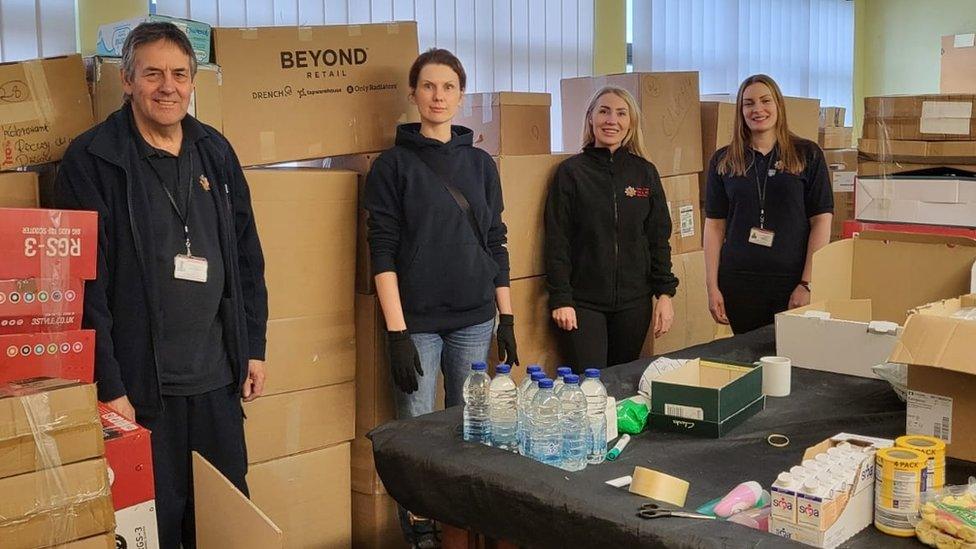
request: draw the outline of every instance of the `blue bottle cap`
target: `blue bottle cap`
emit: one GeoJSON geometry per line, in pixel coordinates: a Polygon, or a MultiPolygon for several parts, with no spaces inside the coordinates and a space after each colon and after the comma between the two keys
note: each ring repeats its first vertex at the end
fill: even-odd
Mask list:
{"type": "Polygon", "coordinates": [[[585,378],[599,378],[600,376],[600,370],[595,368],[589,368],[584,371],[585,378]]]}
{"type": "Polygon", "coordinates": [[[553,388],[553,380],[548,378],[543,378],[539,380],[539,388],[542,389],[549,389],[553,388]]]}
{"type": "Polygon", "coordinates": [[[568,374],[564,376],[564,383],[568,385],[574,385],[580,382],[579,376],[575,374],[568,374]]]}
{"type": "Polygon", "coordinates": [[[506,374],[510,373],[511,367],[511,366],[505,363],[501,363],[496,366],[496,370],[495,368],[497,374],[506,374]]]}
{"type": "Polygon", "coordinates": [[[557,377],[563,377],[568,374],[572,373],[572,369],[570,367],[566,366],[562,366],[557,368],[556,373],[557,371],[557,377]]]}
{"type": "Polygon", "coordinates": [[[471,368],[474,371],[487,371],[487,364],[484,362],[476,362],[472,363],[471,368]]]}
{"type": "Polygon", "coordinates": [[[537,371],[542,371],[542,367],[536,364],[534,364],[532,365],[527,366],[526,371],[529,375],[530,374],[537,371]]]}
{"type": "Polygon", "coordinates": [[[544,372],[540,371],[535,371],[537,372],[532,372],[530,376],[532,381],[538,381],[542,379],[546,378],[546,374],[544,372]]]}

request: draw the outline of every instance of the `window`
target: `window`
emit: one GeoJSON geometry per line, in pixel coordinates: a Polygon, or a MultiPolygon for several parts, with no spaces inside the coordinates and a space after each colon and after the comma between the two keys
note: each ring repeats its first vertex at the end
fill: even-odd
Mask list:
{"type": "Polygon", "coordinates": [[[43,57],[48,57],[77,52],[75,0],[0,0],[0,61],[7,62],[43,57]]]}

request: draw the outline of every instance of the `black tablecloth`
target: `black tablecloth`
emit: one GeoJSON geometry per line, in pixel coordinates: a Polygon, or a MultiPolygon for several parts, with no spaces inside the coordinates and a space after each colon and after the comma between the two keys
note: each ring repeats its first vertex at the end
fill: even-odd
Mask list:
{"type": "MultiPolygon", "coordinates": [[[[720,439],[695,438],[683,434],[648,431],[634,437],[618,460],[571,473],[526,458],[461,440],[461,406],[405,421],[393,421],[370,432],[377,469],[390,495],[416,513],[529,547],[756,547],[799,546],[784,539],[728,522],[670,518],[646,520],[636,517],[636,509],[645,499],[605,484],[607,480],[631,474],[637,464],[688,480],[691,485],[685,506],[691,509],[726,493],[741,481],[754,480],[768,488],[778,473],[801,462],[804,449],[840,432],[892,438],[904,433],[905,408],[885,381],[793,368],[791,396],[767,399],[766,409],[720,439]],[[772,448],[765,440],[770,433],[785,433],[792,441],[787,448],[772,448]]],[[[707,357],[750,362],[775,353],[774,333],[771,327],[667,355],[676,358],[707,357]]],[[[619,399],[636,394],[639,377],[651,358],[605,369],[602,377],[610,395],[619,399]]],[[[919,542],[886,536],[869,526],[843,547],[917,547],[919,542]]],[[[976,474],[976,464],[949,460],[948,483],[962,483],[969,474],[976,474]]]]}

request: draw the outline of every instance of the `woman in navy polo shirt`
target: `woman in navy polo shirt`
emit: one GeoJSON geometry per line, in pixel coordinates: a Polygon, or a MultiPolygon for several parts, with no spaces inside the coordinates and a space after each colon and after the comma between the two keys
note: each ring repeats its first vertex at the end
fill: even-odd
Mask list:
{"type": "Polygon", "coordinates": [[[833,205],[832,189],[823,153],[816,143],[797,137],[788,130],[787,115],[782,94],[772,77],[760,74],[748,77],[739,88],[736,104],[738,113],[731,144],[716,151],[710,162],[707,180],[704,238],[707,286],[710,312],[717,323],[730,324],[734,333],[743,333],[771,323],[777,312],[809,304],[812,254],[829,242],[833,205]]]}

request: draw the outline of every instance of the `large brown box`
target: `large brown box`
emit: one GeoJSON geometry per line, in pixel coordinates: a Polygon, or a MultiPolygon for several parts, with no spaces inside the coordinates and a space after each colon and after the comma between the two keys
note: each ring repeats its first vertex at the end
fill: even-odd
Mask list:
{"type": "Polygon", "coordinates": [[[515,279],[541,275],[545,273],[544,258],[544,219],[545,205],[549,187],[559,164],[571,156],[566,154],[530,156],[500,156],[495,159],[500,177],[504,203],[503,220],[507,227],[508,243],[510,262],[510,278],[515,279]]]}
{"type": "Polygon", "coordinates": [[[858,152],[854,149],[838,149],[836,150],[825,150],[824,154],[830,173],[833,191],[834,209],[832,220],[831,235],[831,241],[842,238],[844,221],[854,218],[854,185],[855,177],[858,172],[858,152]]]}
{"type": "Polygon", "coordinates": [[[246,437],[249,463],[259,463],[352,440],[355,435],[355,387],[353,381],[328,386],[262,397],[244,405],[246,437]]]}
{"type": "Polygon", "coordinates": [[[551,96],[547,93],[498,92],[465,95],[462,106],[452,124],[470,128],[473,132],[474,146],[481,148],[493,156],[506,155],[528,155],[549,154],[551,150],[550,114],[551,96]]]}
{"type": "Polygon", "coordinates": [[[859,176],[881,176],[896,175],[921,170],[944,169],[956,175],[967,176],[971,177],[976,175],[976,160],[971,164],[940,164],[936,165],[904,162],[881,162],[866,160],[857,162],[857,172],[859,176]]]}
{"type": "Polygon", "coordinates": [[[847,149],[851,147],[853,142],[853,127],[826,127],[819,130],[818,142],[821,148],[826,150],[841,149],[847,149]]]}
{"type": "Polygon", "coordinates": [[[976,94],[976,35],[970,33],[964,34],[941,36],[941,67],[940,92],[944,94],[976,94]]]}
{"type": "Polygon", "coordinates": [[[103,455],[104,451],[101,423],[98,415],[95,385],[57,379],[39,378],[25,381],[0,384],[0,478],[85,460],[103,455]]]}
{"type": "Polygon", "coordinates": [[[85,71],[80,54],[0,64],[0,127],[0,171],[60,160],[71,140],[93,125],[91,102],[85,80],[85,71]]]}
{"type": "Polygon", "coordinates": [[[680,254],[702,249],[702,221],[701,216],[698,173],[678,176],[668,177],[661,179],[667,201],[668,208],[672,224],[672,233],[669,241],[672,254],[680,254]]]}
{"type": "Polygon", "coordinates": [[[213,28],[215,60],[222,70],[223,84],[221,90],[224,133],[233,145],[243,165],[266,164],[382,150],[392,147],[397,123],[408,117],[413,108],[408,101],[408,70],[418,53],[417,26],[415,22],[335,26],[232,28],[213,28]]]}
{"type": "Polygon", "coordinates": [[[355,377],[356,340],[354,314],[350,311],[339,310],[327,314],[272,320],[268,322],[266,364],[267,379],[264,391],[268,395],[353,381],[355,377]]]}
{"type": "Polygon", "coordinates": [[[5,549],[28,549],[63,544],[113,530],[116,525],[105,458],[99,458],[0,479],[0,539],[5,549]]]}
{"type": "Polygon", "coordinates": [[[37,173],[29,172],[11,172],[9,173],[0,173],[0,207],[9,208],[39,208],[39,181],[37,173]]]}
{"type": "Polygon", "coordinates": [[[933,141],[976,140],[976,95],[926,94],[924,95],[906,95],[865,97],[864,102],[865,109],[862,136],[867,139],[890,140],[933,141]]]}
{"type": "Polygon", "coordinates": [[[636,99],[642,114],[641,124],[650,160],[654,163],[662,177],[700,172],[702,168],[701,129],[699,94],[699,78],[697,72],[650,72],[646,73],[628,73],[605,76],[565,79],[561,80],[563,151],[572,152],[580,150],[584,118],[588,101],[597,90],[606,85],[614,85],[627,89],[636,99]]]}
{"type": "Polygon", "coordinates": [[[399,524],[396,501],[390,496],[383,494],[370,495],[352,492],[352,514],[353,518],[352,539],[352,547],[359,549],[406,549],[407,545],[404,539],[399,524]]]}
{"type": "Polygon", "coordinates": [[[820,108],[820,128],[831,127],[843,127],[846,119],[846,110],[844,107],[830,106],[825,106],[820,108]]]}
{"type": "MultiPolygon", "coordinates": [[[[90,87],[94,112],[94,123],[100,123],[123,105],[123,84],[121,74],[121,58],[97,57],[85,58],[88,82],[90,87]]],[[[222,122],[220,95],[221,74],[219,66],[210,64],[200,64],[194,80],[194,91],[192,95],[188,113],[201,122],[220,130],[222,122]]]]}
{"type": "MultiPolygon", "coordinates": [[[[511,282],[512,307],[515,319],[515,333],[518,344],[518,354],[521,366],[512,370],[512,378],[519,384],[525,373],[525,366],[537,364],[552,378],[555,374],[555,369],[563,362],[558,339],[557,327],[551,318],[551,312],[548,306],[548,295],[545,276],[540,276],[515,280],[511,282]]],[[[496,343],[493,338],[489,357],[492,361],[498,357],[496,343]]]]}
{"type": "Polygon", "coordinates": [[[652,321],[642,351],[642,356],[660,355],[680,350],[696,345],[713,341],[716,337],[717,327],[709,312],[705,276],[704,251],[694,252],[672,256],[672,271],[679,279],[680,283],[672,300],[675,316],[671,330],[659,338],[654,338],[652,321]]]}
{"type": "Polygon", "coordinates": [[[352,513],[351,508],[349,443],[344,443],[251,466],[246,477],[251,499],[284,533],[284,546],[288,548],[333,547],[349,547],[352,536],[352,513]]]}
{"type": "Polygon", "coordinates": [[[943,166],[949,164],[976,164],[976,141],[918,141],[896,140],[879,140],[863,138],[858,141],[858,149],[861,156],[867,159],[882,162],[903,162],[943,166]]]}
{"type": "Polygon", "coordinates": [[[847,221],[855,218],[854,197],[854,192],[833,192],[834,208],[831,227],[831,241],[837,240],[843,238],[844,224],[847,221]]]}
{"type": "Polygon", "coordinates": [[[375,295],[356,294],[356,332],[358,341],[356,363],[356,433],[364,433],[394,418],[395,414],[392,383],[386,351],[385,325],[378,299],[375,295]]]}
{"type": "Polygon", "coordinates": [[[367,212],[364,206],[364,194],[366,179],[374,161],[379,157],[379,153],[367,153],[333,157],[325,160],[325,164],[334,169],[350,170],[357,174],[358,186],[357,232],[356,255],[356,292],[363,294],[375,294],[375,285],[372,270],[368,241],[367,212]]]}
{"type": "Polygon", "coordinates": [[[279,168],[246,170],[256,222],[264,251],[269,299],[269,319],[279,319],[303,316],[349,314],[341,321],[347,325],[352,322],[355,283],[357,176],[353,172],[340,170],[279,168]]]}

